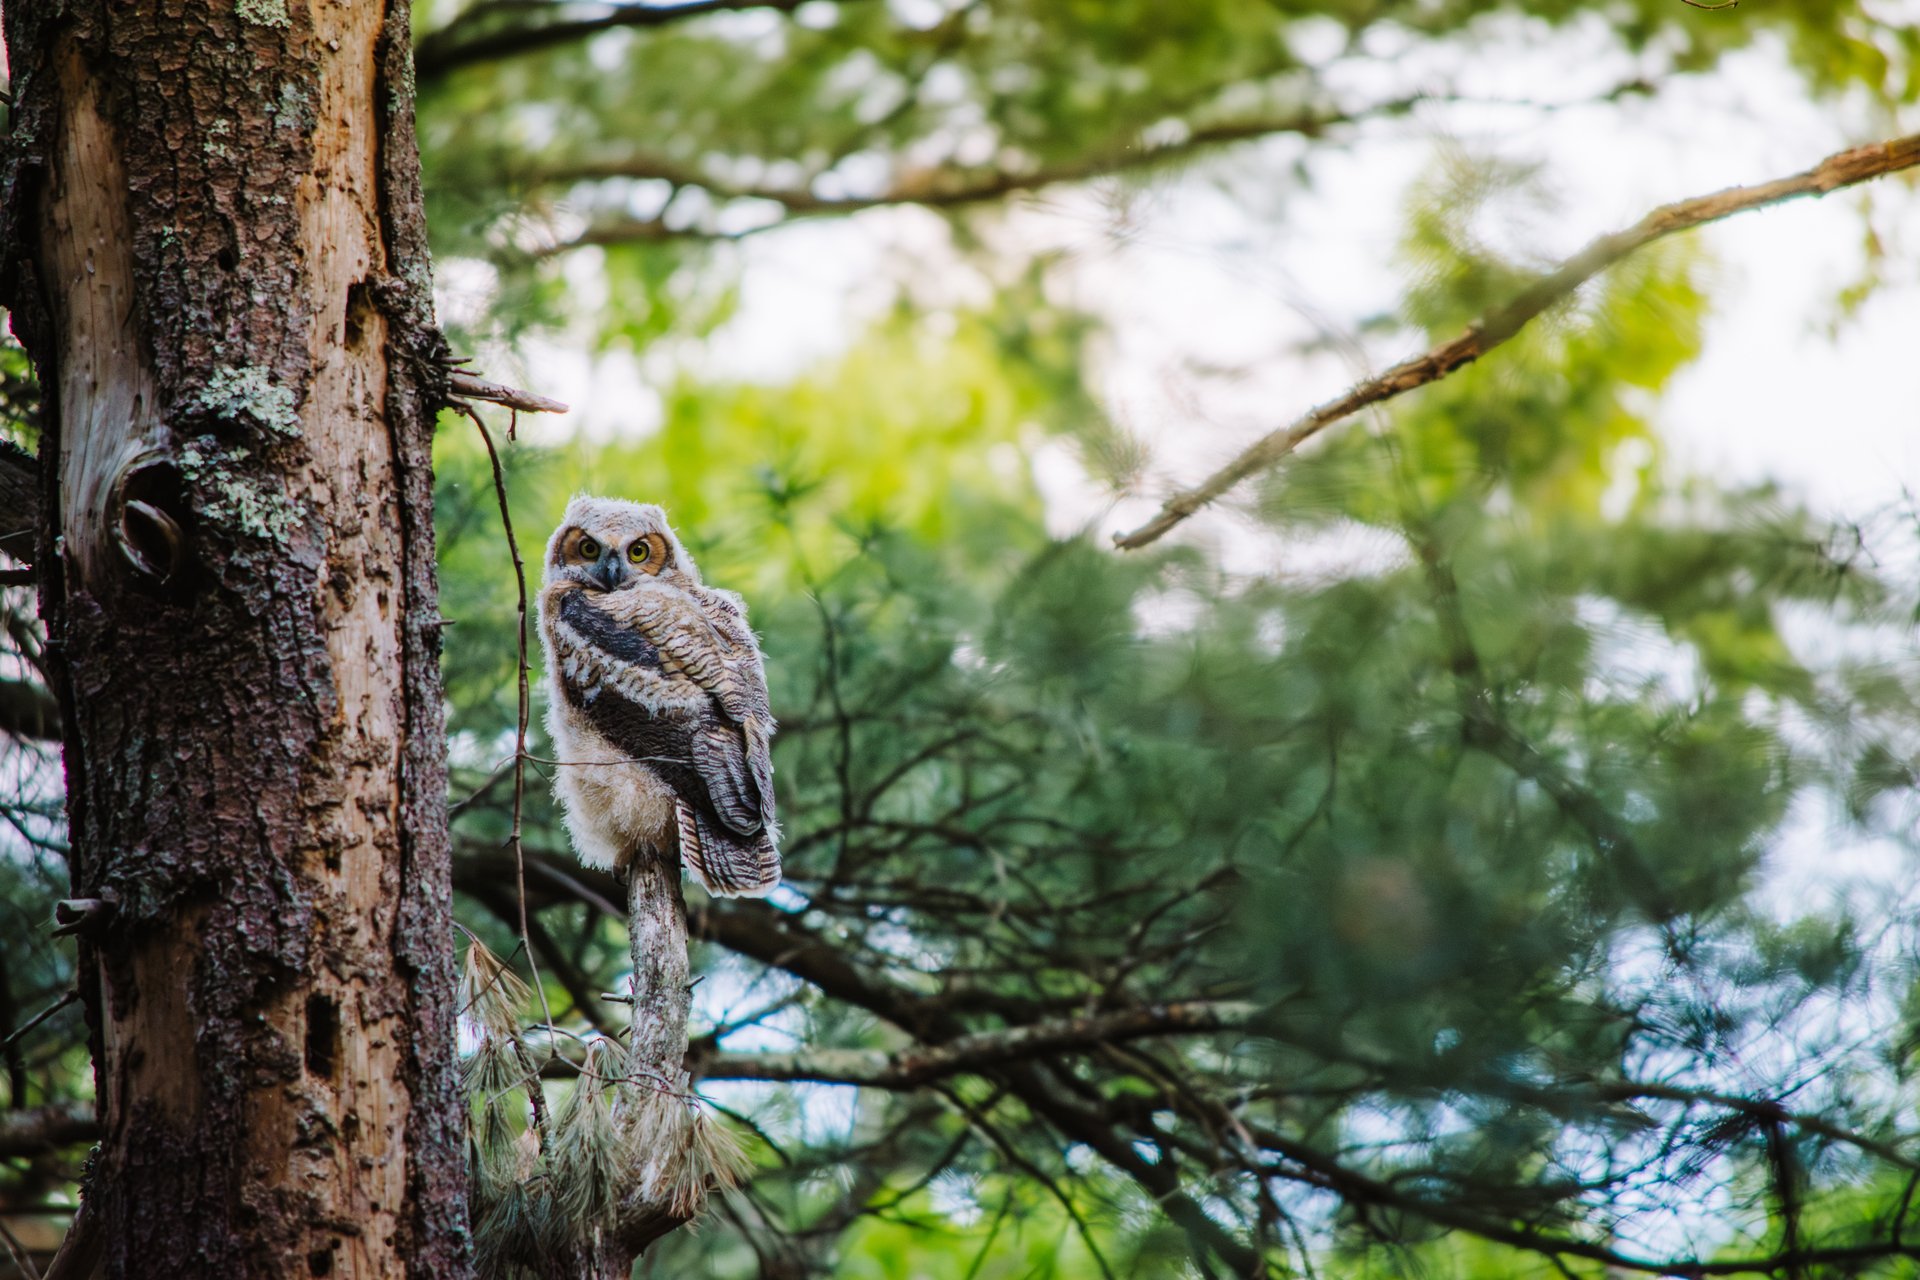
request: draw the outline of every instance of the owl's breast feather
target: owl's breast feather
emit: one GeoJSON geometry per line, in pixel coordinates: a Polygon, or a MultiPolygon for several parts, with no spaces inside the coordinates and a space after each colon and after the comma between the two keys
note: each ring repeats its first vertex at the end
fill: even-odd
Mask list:
{"type": "Polygon", "coordinates": [[[583,589],[563,594],[559,603],[558,618],[586,644],[621,662],[657,668],[661,665],[660,650],[640,632],[617,621],[592,603],[583,589]]]}

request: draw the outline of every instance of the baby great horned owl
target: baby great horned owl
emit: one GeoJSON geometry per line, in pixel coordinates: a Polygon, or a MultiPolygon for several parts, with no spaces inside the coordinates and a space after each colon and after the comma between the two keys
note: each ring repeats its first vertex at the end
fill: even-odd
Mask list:
{"type": "Polygon", "coordinates": [[[706,586],[658,506],[577,495],[548,546],[538,614],[552,692],[547,724],[560,762],[556,784],[575,848],[585,864],[624,868],[637,853],[667,855],[676,844],[685,867],[710,894],[763,896],[780,881],[769,744],[774,730],[760,652],[739,596],[706,586]]]}

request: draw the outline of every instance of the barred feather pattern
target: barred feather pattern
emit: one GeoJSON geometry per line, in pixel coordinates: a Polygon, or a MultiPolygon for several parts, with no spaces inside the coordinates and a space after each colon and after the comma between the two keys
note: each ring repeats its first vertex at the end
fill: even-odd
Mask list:
{"type": "Polygon", "coordinates": [[[706,586],[658,508],[608,499],[576,498],[550,544],[539,612],[551,694],[547,724],[560,760],[556,786],[577,851],[588,865],[623,868],[636,854],[678,855],[687,872],[710,893],[723,896],[763,896],[780,882],[770,743],[775,730],[759,647],[739,596],[706,586]]]}

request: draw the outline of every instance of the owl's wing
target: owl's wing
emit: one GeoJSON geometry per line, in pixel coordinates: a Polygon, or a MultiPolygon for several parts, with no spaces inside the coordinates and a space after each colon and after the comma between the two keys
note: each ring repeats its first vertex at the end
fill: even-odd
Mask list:
{"type": "Polygon", "coordinates": [[[701,600],[678,588],[642,586],[602,595],[570,590],[559,603],[559,620],[594,652],[577,656],[596,671],[580,670],[583,711],[615,747],[650,762],[684,795],[678,772],[690,771],[720,824],[739,837],[773,836],[774,812],[770,742],[773,726],[758,645],[736,605],[716,592],[701,600]],[[669,755],[680,768],[660,768],[669,755]]]}

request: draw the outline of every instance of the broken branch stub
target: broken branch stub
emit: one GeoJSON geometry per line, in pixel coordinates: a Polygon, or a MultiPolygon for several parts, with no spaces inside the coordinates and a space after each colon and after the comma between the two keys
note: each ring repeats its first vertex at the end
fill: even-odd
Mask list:
{"type": "Polygon", "coordinates": [[[480,400],[498,404],[518,411],[563,414],[569,411],[569,406],[562,402],[503,384],[490,381],[462,370],[453,370],[449,376],[449,393],[454,400],[480,400]]]}

